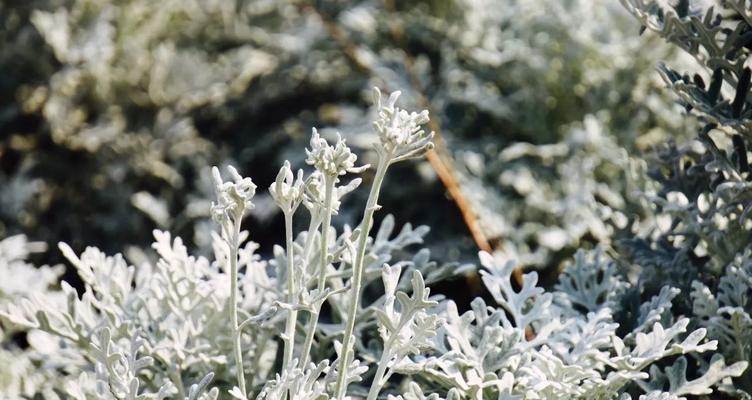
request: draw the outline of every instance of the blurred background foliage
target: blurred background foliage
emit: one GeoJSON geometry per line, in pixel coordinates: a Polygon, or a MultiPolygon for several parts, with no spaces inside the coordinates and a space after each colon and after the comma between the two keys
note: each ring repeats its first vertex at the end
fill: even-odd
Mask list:
{"type": "MultiPolygon", "coordinates": [[[[295,168],[304,166],[300,151],[315,125],[325,136],[340,132],[368,163],[372,134],[367,123],[370,86],[402,91],[405,105],[429,109],[440,140],[434,160],[399,167],[386,185],[382,202],[396,213],[397,221],[429,225],[432,229],[428,242],[435,257],[446,260],[474,260],[480,241],[529,267],[554,271],[578,249],[601,244],[608,250],[616,240],[638,230],[653,217],[644,199],[633,194],[645,186],[645,169],[638,157],[669,137],[686,138],[694,131],[693,122],[683,118],[654,69],[658,59],[683,67],[691,62],[653,35],[638,36],[639,25],[618,2],[607,0],[298,1],[186,0],[5,0],[0,7],[0,238],[18,233],[49,243],[65,240],[77,251],[90,244],[112,254],[126,248],[147,248],[152,228],[168,229],[201,250],[209,248],[209,165],[232,163],[264,189],[272,181],[281,162],[289,158],[295,168]],[[435,170],[443,165],[460,190],[451,197],[435,170]],[[475,238],[467,228],[477,223],[475,238]]],[[[264,192],[247,226],[266,252],[282,239],[281,217],[264,192]]],[[[352,222],[359,211],[344,206],[338,222],[352,222]]],[[[53,251],[40,261],[56,263],[61,257],[53,251]]]]}
{"type": "MultiPolygon", "coordinates": [[[[303,168],[302,151],[314,126],[329,139],[339,131],[367,162],[371,162],[370,87],[402,91],[405,109],[430,109],[438,149],[427,160],[398,166],[387,181],[380,200],[400,224],[430,225],[426,244],[439,262],[475,262],[478,247],[491,249],[527,268],[547,271],[542,282],[550,287],[562,266],[579,249],[602,248],[634,285],[619,296],[614,318],[626,331],[638,323],[642,301],[650,299],[663,320],[674,315],[693,315],[730,361],[750,360],[752,279],[749,212],[752,208],[752,182],[748,151],[752,137],[749,55],[752,50],[752,7],[748,0],[424,0],[309,1],[235,0],[5,0],[0,3],[0,238],[23,232],[38,247],[64,240],[78,252],[87,244],[134,259],[150,244],[152,228],[169,230],[200,251],[210,250],[209,202],[212,197],[208,166],[232,163],[266,189],[284,160],[303,168]],[[682,290],[672,311],[659,304],[672,301],[661,294],[664,284],[682,290]]],[[[282,239],[282,217],[262,189],[246,226],[266,257],[282,239]]],[[[365,193],[358,191],[342,207],[335,224],[355,222],[365,193]]],[[[57,250],[35,255],[34,264],[61,262],[57,250]]],[[[56,279],[61,268],[43,269],[44,285],[56,279]]],[[[752,376],[748,370],[739,386],[751,392],[752,376]]]]}

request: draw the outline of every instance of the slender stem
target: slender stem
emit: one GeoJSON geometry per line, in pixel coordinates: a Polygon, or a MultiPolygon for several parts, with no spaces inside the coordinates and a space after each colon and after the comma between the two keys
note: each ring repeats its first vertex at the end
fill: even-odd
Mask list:
{"type": "Polygon", "coordinates": [[[402,315],[396,329],[385,343],[376,373],[373,379],[372,384],[369,390],[367,400],[375,400],[385,382],[385,378],[384,377],[388,367],[389,361],[393,356],[392,352],[392,348],[396,339],[397,339],[407,323],[412,319],[413,313],[402,315]]]}
{"type": "MultiPolygon", "coordinates": [[[[312,213],[311,216],[307,232],[306,239],[303,251],[301,258],[301,262],[305,269],[306,273],[310,267],[307,265],[315,236],[314,232],[317,232],[320,225],[322,221],[321,216],[312,213]]],[[[304,287],[307,287],[307,280],[303,280],[302,283],[304,287]]],[[[306,274],[302,274],[305,279],[306,274]]]]}
{"type": "MultiPolygon", "coordinates": [[[[316,312],[311,312],[309,318],[306,329],[306,334],[302,350],[300,356],[301,358],[300,367],[304,369],[308,361],[309,355],[317,322],[318,314],[317,309],[316,312]]],[[[320,215],[314,214],[312,213],[302,257],[301,258],[303,263],[307,263],[315,236],[314,232],[316,232],[321,224],[322,221],[320,215]]],[[[303,286],[307,287],[307,280],[303,281],[303,286]]]]}
{"type": "MultiPolygon", "coordinates": [[[[250,368],[254,371],[259,370],[259,361],[263,353],[264,346],[268,340],[268,335],[267,331],[262,329],[259,333],[260,337],[255,341],[256,345],[250,368]]],[[[255,374],[251,374],[249,378],[248,386],[253,390],[255,374]]]]}
{"type": "Polygon", "coordinates": [[[391,355],[387,347],[385,347],[380,360],[378,366],[377,370],[368,393],[367,400],[376,400],[378,394],[383,386],[383,380],[388,364],[389,359],[391,355]]]}
{"type": "Polygon", "coordinates": [[[347,321],[344,333],[341,358],[338,377],[335,391],[337,400],[343,400],[347,387],[346,379],[351,349],[356,315],[358,309],[362,286],[362,280],[364,265],[365,250],[374,215],[377,205],[380,189],[391,158],[387,155],[380,155],[375,176],[360,226],[360,232],[357,245],[355,262],[353,266],[353,272],[351,294],[351,298],[348,306],[347,321]]]}
{"type": "Polygon", "coordinates": [[[176,386],[178,393],[178,397],[182,399],[186,398],[186,395],[184,386],[180,372],[176,368],[172,368],[169,373],[172,379],[174,386],[176,386]]]}
{"type": "Polygon", "coordinates": [[[326,281],[326,268],[328,264],[328,232],[331,224],[332,204],[333,191],[336,177],[325,176],[325,201],[324,220],[321,232],[321,245],[320,264],[318,285],[318,289],[322,291],[324,290],[326,281]]]}
{"type": "Polygon", "coordinates": [[[238,264],[237,266],[240,227],[240,221],[237,220],[233,222],[233,230],[229,245],[230,250],[229,254],[231,281],[230,306],[231,319],[234,341],[234,351],[236,364],[238,385],[243,395],[247,395],[244,374],[241,344],[241,333],[239,329],[238,320],[237,300],[238,294],[238,264]]]}
{"type": "MultiPolygon", "coordinates": [[[[309,318],[306,330],[306,334],[301,355],[300,367],[304,369],[308,361],[310,351],[317,322],[318,312],[311,312],[309,318]]],[[[315,234],[322,222],[321,215],[312,212],[307,235],[302,257],[303,263],[307,263],[315,236],[315,234]]],[[[303,282],[303,287],[307,286],[307,280],[303,282]]]]}
{"type": "MultiPolygon", "coordinates": [[[[333,192],[336,178],[324,175],[325,189],[324,220],[321,229],[321,239],[318,287],[319,294],[323,293],[326,283],[326,270],[328,263],[328,233],[331,223],[333,192]]],[[[308,326],[306,330],[306,335],[301,356],[301,368],[304,368],[308,361],[310,356],[310,352],[317,325],[319,313],[318,307],[314,305],[315,310],[310,313],[308,326]]],[[[309,236],[314,232],[309,231],[309,236]]]]}
{"type": "Polygon", "coordinates": [[[311,349],[319,314],[318,309],[316,309],[309,313],[309,326],[306,332],[306,335],[301,356],[301,369],[308,363],[310,351],[311,349]]]}
{"type": "MultiPolygon", "coordinates": [[[[296,302],[296,295],[294,267],[293,243],[292,234],[292,212],[284,212],[285,222],[286,247],[287,253],[287,287],[288,293],[287,300],[289,305],[294,306],[296,302]]],[[[297,320],[297,310],[291,309],[288,313],[286,322],[283,364],[283,371],[287,371],[291,367],[293,356],[295,337],[294,339],[297,320]]]]}

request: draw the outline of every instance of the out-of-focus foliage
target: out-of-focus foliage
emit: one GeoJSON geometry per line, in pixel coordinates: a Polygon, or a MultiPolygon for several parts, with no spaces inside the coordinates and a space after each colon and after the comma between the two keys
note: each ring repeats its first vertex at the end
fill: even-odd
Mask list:
{"type": "Polygon", "coordinates": [[[444,67],[450,84],[441,101],[450,116],[452,132],[464,139],[455,144],[465,186],[480,213],[489,236],[499,238],[508,257],[533,267],[556,266],[559,260],[572,255],[576,248],[592,243],[608,245],[615,234],[644,215],[640,202],[630,197],[635,188],[626,184],[630,162],[628,156],[661,141],[669,133],[682,132],[684,124],[661,94],[654,74],[650,73],[657,59],[673,56],[671,50],[650,39],[635,36],[633,21],[612,1],[558,1],[542,6],[538,2],[512,1],[502,7],[491,7],[490,2],[468,1],[462,6],[469,11],[463,22],[452,28],[458,49],[470,44],[453,59],[447,50],[441,59],[456,60],[444,67]],[[451,118],[456,107],[468,107],[458,113],[466,118],[451,118]],[[454,121],[465,121],[463,126],[454,121]]]}
{"type": "MultiPolygon", "coordinates": [[[[181,2],[77,0],[3,2],[0,67],[5,71],[0,88],[0,129],[4,131],[0,221],[3,232],[34,232],[37,239],[68,238],[76,249],[94,243],[113,252],[125,245],[147,245],[141,232],[168,228],[205,249],[209,246],[206,166],[228,158],[252,169],[265,182],[274,178],[271,166],[288,157],[294,166],[302,165],[302,157],[282,148],[305,141],[307,125],[319,124],[325,137],[338,128],[352,145],[361,147],[370,140],[363,110],[364,88],[374,84],[400,86],[409,105],[426,102],[450,151],[464,192],[480,218],[485,235],[526,266],[553,267],[584,243],[610,242],[611,236],[639,213],[622,184],[626,160],[622,150],[644,149],[672,131],[681,131],[684,124],[660,92],[652,69],[656,59],[671,57],[670,48],[649,37],[638,37],[625,10],[610,0],[544,1],[506,0],[500,3],[479,0],[386,2],[244,1],[181,2]]],[[[423,183],[409,187],[395,185],[387,204],[400,196],[441,195],[441,189],[425,163],[416,170],[402,169],[406,179],[422,177],[423,183]]],[[[469,256],[473,247],[457,217],[434,227],[437,243],[454,242],[452,258],[469,256]]],[[[418,205],[399,207],[402,218],[432,223],[436,216],[418,205]]],[[[275,213],[268,198],[252,214],[263,230],[275,213]]],[[[353,222],[354,216],[346,210],[339,218],[353,222]]],[[[448,203],[442,210],[456,214],[448,203]]],[[[434,246],[442,254],[448,246],[434,246]]]]}

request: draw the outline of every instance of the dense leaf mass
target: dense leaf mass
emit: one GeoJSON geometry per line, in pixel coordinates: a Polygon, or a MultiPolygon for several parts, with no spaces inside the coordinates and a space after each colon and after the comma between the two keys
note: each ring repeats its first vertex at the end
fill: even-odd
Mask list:
{"type": "Polygon", "coordinates": [[[264,1],[35,0],[0,3],[0,133],[0,201],[0,397],[54,399],[482,400],[519,399],[655,400],[749,398],[752,391],[752,175],[748,149],[752,144],[752,0],[640,0],[264,1]],[[444,188],[458,207],[444,200],[444,188]]]}

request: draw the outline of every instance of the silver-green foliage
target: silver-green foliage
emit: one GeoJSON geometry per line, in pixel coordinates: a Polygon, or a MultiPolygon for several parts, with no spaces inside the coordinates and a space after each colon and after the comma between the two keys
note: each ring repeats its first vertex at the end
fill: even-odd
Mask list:
{"type": "MultiPolygon", "coordinates": [[[[719,340],[719,348],[729,360],[750,360],[749,349],[752,343],[749,331],[752,314],[748,298],[752,295],[749,277],[751,188],[748,152],[752,130],[752,116],[749,99],[751,70],[748,65],[752,50],[752,4],[745,0],[733,0],[713,2],[683,0],[672,2],[621,0],[644,28],[653,31],[694,58],[697,65],[697,73],[686,72],[668,63],[659,65],[661,76],[688,113],[701,123],[694,141],[686,143],[668,143],[657,151],[656,162],[651,163],[648,173],[654,184],[644,194],[652,201],[654,212],[665,222],[627,242],[631,259],[642,266],[642,275],[649,290],[652,283],[674,285],[692,294],[682,302],[683,309],[694,312],[711,337],[719,340]]],[[[741,389],[752,390],[752,376],[748,371],[739,381],[741,389]]]]}
{"type": "MultiPolygon", "coordinates": [[[[214,236],[214,259],[190,256],[182,241],[166,232],[154,231],[158,262],[132,266],[120,255],[111,257],[92,247],[77,256],[65,243],[59,246],[84,283],[83,294],[64,282],[55,290],[56,270],[33,270],[24,261],[27,246],[22,238],[10,238],[0,243],[0,273],[17,269],[40,275],[38,288],[30,293],[3,294],[0,314],[3,324],[30,337],[26,349],[5,340],[4,351],[19,357],[13,364],[27,369],[25,375],[4,372],[1,390],[11,397],[40,395],[46,398],[155,399],[172,398],[198,399],[237,398],[320,400],[333,398],[448,399],[627,399],[642,392],[641,399],[676,398],[711,393],[719,385],[727,387],[747,366],[746,360],[727,365],[717,349],[718,341],[706,339],[708,329],[723,340],[724,321],[709,320],[697,323],[709,326],[689,329],[690,319],[671,314],[671,301],[680,291],[667,287],[640,308],[637,324],[621,335],[613,316],[622,293],[633,287],[599,251],[579,254],[551,293],[538,286],[537,272],[524,273],[521,288],[515,289],[512,274],[515,264],[481,251],[482,279],[495,304],[477,298],[468,312],[460,313],[454,301],[431,295],[426,283],[452,274],[429,260],[425,250],[400,260],[398,250],[421,241],[426,229],[407,226],[393,237],[394,219],[386,218],[374,236],[370,236],[373,214],[380,208],[377,196],[388,166],[429,150],[431,135],[421,130],[429,115],[403,111],[396,106],[397,92],[384,104],[377,90],[376,151],[380,156],[362,223],[355,229],[322,224],[336,210],[335,203],[356,185],[340,181],[348,174],[361,173],[366,167],[355,167],[357,158],[340,138],[332,145],[314,131],[307,159],[316,171],[294,175],[286,163],[269,189],[284,214],[292,218],[302,203],[309,211],[308,228],[296,234],[286,217],[286,241],[271,260],[261,260],[240,223],[255,194],[255,184],[230,167],[232,181],[224,181],[218,170],[214,172],[217,199],[212,208],[221,233],[214,236]],[[699,363],[688,372],[688,358],[714,353],[710,363],[699,363]]],[[[745,307],[739,294],[749,287],[748,267],[738,267],[733,278],[737,283],[723,281],[719,307],[745,307]]],[[[712,296],[705,296],[705,309],[712,309],[712,296]]]]}

